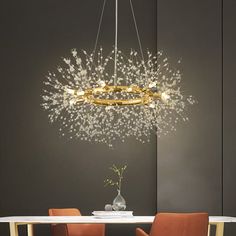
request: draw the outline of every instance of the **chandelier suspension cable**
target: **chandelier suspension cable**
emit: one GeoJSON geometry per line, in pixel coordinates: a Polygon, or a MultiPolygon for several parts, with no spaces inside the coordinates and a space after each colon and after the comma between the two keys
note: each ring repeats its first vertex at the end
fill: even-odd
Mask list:
{"type": "MultiPolygon", "coordinates": [[[[115,37],[114,56],[114,84],[116,87],[117,81],[117,63],[118,45],[118,0],[115,0],[115,37]]],[[[142,45],[138,28],[133,5],[132,0],[130,0],[130,5],[133,19],[136,33],[140,50],[142,60],[144,61],[144,56],[143,52],[142,45]]],[[[98,29],[96,37],[95,44],[93,52],[93,58],[94,58],[97,47],[99,37],[101,29],[102,19],[103,21],[104,12],[107,0],[104,0],[102,8],[101,16],[100,17],[98,29]]]]}
{"type": "Polygon", "coordinates": [[[115,56],[114,61],[114,84],[116,87],[117,83],[117,59],[118,43],[118,0],[116,0],[115,13],[115,46],[114,51],[115,49],[114,58],[115,56]]]}
{"type": "Polygon", "coordinates": [[[95,43],[93,51],[93,58],[94,58],[97,47],[99,37],[101,29],[102,19],[103,21],[104,12],[107,0],[104,0],[103,2],[102,11],[100,17],[99,24],[96,37],[95,43]]]}
{"type": "Polygon", "coordinates": [[[133,5],[132,0],[130,0],[130,5],[132,13],[134,23],[136,32],[139,45],[141,56],[144,63],[144,55],[141,42],[140,36],[138,28],[136,19],[134,11],[134,9],[133,5]]]}

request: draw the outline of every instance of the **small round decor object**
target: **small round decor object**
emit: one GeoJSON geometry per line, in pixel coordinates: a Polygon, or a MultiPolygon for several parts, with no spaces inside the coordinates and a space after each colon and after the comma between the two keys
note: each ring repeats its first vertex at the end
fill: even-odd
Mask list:
{"type": "Polygon", "coordinates": [[[105,207],[105,211],[112,211],[112,205],[110,204],[106,204],[105,207]]]}

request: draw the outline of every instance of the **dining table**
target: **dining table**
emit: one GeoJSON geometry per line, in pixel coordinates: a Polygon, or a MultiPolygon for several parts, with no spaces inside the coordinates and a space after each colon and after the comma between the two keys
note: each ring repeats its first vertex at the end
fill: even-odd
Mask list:
{"type": "MultiPolygon", "coordinates": [[[[154,220],[154,216],[140,216],[118,217],[107,217],[85,216],[9,216],[5,217],[0,217],[0,223],[8,223],[10,231],[10,236],[19,236],[18,226],[23,225],[27,225],[27,236],[33,236],[34,234],[33,226],[40,224],[121,224],[119,225],[126,224],[137,224],[135,225],[144,224],[152,224],[154,220]]],[[[211,226],[216,226],[216,232],[215,236],[224,236],[224,223],[236,223],[236,217],[222,216],[209,216],[209,221],[208,236],[210,236],[211,226]]]]}

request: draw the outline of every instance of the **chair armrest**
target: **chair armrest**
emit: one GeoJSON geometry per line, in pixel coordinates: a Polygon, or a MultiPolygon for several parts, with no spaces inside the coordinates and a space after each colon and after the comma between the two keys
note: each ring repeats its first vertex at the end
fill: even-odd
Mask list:
{"type": "Polygon", "coordinates": [[[150,236],[140,228],[136,228],[136,236],[150,236]]]}

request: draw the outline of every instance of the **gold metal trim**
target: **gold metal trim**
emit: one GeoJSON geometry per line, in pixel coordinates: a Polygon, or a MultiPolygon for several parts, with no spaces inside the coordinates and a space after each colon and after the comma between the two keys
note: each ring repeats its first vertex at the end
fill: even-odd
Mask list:
{"type": "MultiPolygon", "coordinates": [[[[134,85],[132,86],[108,86],[93,88],[86,89],[84,92],[84,95],[77,95],[77,102],[81,102],[85,101],[89,103],[97,105],[110,106],[118,106],[139,105],[145,105],[149,104],[154,100],[161,99],[161,94],[159,93],[153,92],[148,88],[141,88],[138,86],[134,85]],[[124,92],[139,95],[141,96],[137,98],[127,99],[105,99],[97,98],[94,96],[99,94],[106,93],[111,93],[109,92],[118,93],[124,92]]],[[[76,97],[76,92],[74,94],[76,97]]]]}

